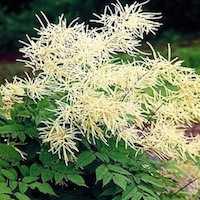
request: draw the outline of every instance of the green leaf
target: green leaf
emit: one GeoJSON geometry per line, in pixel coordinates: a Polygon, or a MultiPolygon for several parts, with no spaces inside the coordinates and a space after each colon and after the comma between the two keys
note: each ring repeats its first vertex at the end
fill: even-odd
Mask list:
{"type": "Polygon", "coordinates": [[[55,172],[54,177],[56,184],[62,182],[62,180],[63,180],[65,176],[61,173],[57,172],[55,172]]]}
{"type": "Polygon", "coordinates": [[[20,155],[15,149],[15,148],[10,145],[4,144],[0,144],[0,158],[10,162],[17,162],[21,160],[21,156],[20,155]]]}
{"type": "Polygon", "coordinates": [[[55,109],[55,105],[53,101],[52,102],[49,98],[45,98],[41,100],[37,103],[37,113],[35,117],[35,121],[36,125],[38,125],[43,121],[50,118],[52,119],[54,116],[52,112],[49,110],[51,110],[55,109]]]}
{"type": "Polygon", "coordinates": [[[29,168],[25,165],[22,165],[18,166],[20,172],[25,178],[25,176],[29,176],[29,168]]]}
{"type": "Polygon", "coordinates": [[[94,154],[103,162],[107,162],[108,163],[109,162],[109,158],[106,154],[97,152],[94,154]]]}
{"type": "Polygon", "coordinates": [[[6,178],[2,175],[0,175],[0,182],[6,182],[6,178]]]}
{"type": "Polygon", "coordinates": [[[21,182],[19,184],[19,189],[20,193],[25,193],[28,189],[28,184],[21,182]]]}
{"type": "Polygon", "coordinates": [[[37,189],[38,185],[42,184],[41,183],[36,181],[36,182],[31,183],[30,182],[29,187],[34,190],[35,189],[37,189]]]}
{"type": "Polygon", "coordinates": [[[128,186],[126,190],[126,192],[125,190],[122,194],[122,200],[127,200],[132,199],[137,192],[137,189],[135,185],[133,184],[132,184],[128,186]]]}
{"type": "Polygon", "coordinates": [[[110,172],[106,172],[103,177],[103,187],[106,185],[112,180],[113,176],[110,172]]]}
{"type": "Polygon", "coordinates": [[[129,162],[129,158],[127,157],[126,156],[124,152],[115,151],[111,151],[109,155],[109,157],[115,161],[117,161],[121,163],[128,163],[129,162]]]}
{"type": "Polygon", "coordinates": [[[9,195],[5,194],[0,194],[0,200],[13,200],[9,195]]]}
{"type": "Polygon", "coordinates": [[[31,200],[27,195],[19,193],[18,191],[16,194],[15,192],[15,196],[16,196],[18,200],[31,200]]]}
{"type": "Polygon", "coordinates": [[[116,196],[111,200],[121,200],[121,196],[120,195],[118,195],[116,196]]]}
{"type": "Polygon", "coordinates": [[[116,196],[111,200],[121,200],[121,196],[120,195],[118,195],[116,196]]]}
{"type": "Polygon", "coordinates": [[[0,194],[12,194],[12,192],[10,188],[8,187],[6,183],[0,183],[0,194]]]}
{"type": "Polygon", "coordinates": [[[9,123],[1,126],[0,127],[0,135],[5,136],[9,135],[14,138],[18,138],[22,141],[24,141],[26,137],[25,138],[24,130],[25,130],[23,125],[19,124],[18,124],[14,121],[9,120],[11,121],[7,122],[9,123]]]}
{"type": "Polygon", "coordinates": [[[75,175],[67,175],[67,177],[69,180],[70,181],[75,184],[79,186],[86,186],[84,179],[79,175],[73,174],[75,175]]]}
{"type": "Polygon", "coordinates": [[[16,180],[17,179],[17,175],[15,171],[16,170],[13,170],[9,169],[11,170],[2,169],[1,172],[5,177],[11,180],[16,180]]]}
{"type": "Polygon", "coordinates": [[[37,178],[39,177],[35,177],[27,176],[29,177],[24,177],[22,181],[25,183],[29,184],[34,182],[39,179],[37,178]]]}
{"type": "Polygon", "coordinates": [[[74,174],[75,172],[75,168],[72,164],[72,166],[67,166],[64,164],[65,163],[61,161],[61,162],[54,163],[54,165],[51,165],[52,170],[58,172],[62,174],[66,174],[64,175],[69,174],[74,174]]]}
{"type": "Polygon", "coordinates": [[[159,199],[158,197],[153,190],[152,190],[146,186],[142,185],[138,185],[137,187],[143,191],[153,196],[154,198],[159,199]]]}
{"type": "Polygon", "coordinates": [[[161,188],[165,187],[165,186],[161,180],[159,179],[157,179],[157,178],[147,174],[143,174],[141,177],[141,181],[142,180],[147,183],[149,183],[158,187],[161,188]]]}
{"type": "Polygon", "coordinates": [[[121,174],[130,176],[131,174],[131,173],[119,166],[115,165],[108,165],[108,169],[114,172],[120,173],[121,174]]]}
{"type": "Polygon", "coordinates": [[[86,152],[82,152],[79,156],[77,162],[77,166],[81,167],[82,168],[92,163],[96,158],[95,154],[89,151],[84,151],[86,152]]]}
{"type": "Polygon", "coordinates": [[[134,197],[130,200],[141,200],[143,198],[143,194],[139,191],[137,190],[135,194],[134,193],[134,197]]]}
{"type": "Polygon", "coordinates": [[[114,174],[113,178],[113,182],[124,190],[126,189],[127,185],[127,179],[124,175],[118,174],[114,174]]]}
{"type": "Polygon", "coordinates": [[[27,108],[25,104],[26,103],[19,103],[21,104],[16,104],[12,110],[11,111],[11,118],[15,120],[15,121],[22,122],[20,121],[24,120],[24,118],[31,118],[31,114],[29,110],[27,108]]]}
{"type": "Polygon", "coordinates": [[[51,195],[56,196],[56,195],[51,186],[47,183],[37,183],[36,186],[37,189],[42,193],[51,195]]]}
{"type": "Polygon", "coordinates": [[[146,200],[155,200],[155,197],[149,196],[144,196],[143,199],[146,200]]]}
{"type": "Polygon", "coordinates": [[[8,162],[4,160],[0,160],[0,167],[1,167],[5,168],[9,166],[9,163],[8,162]]]}
{"type": "Polygon", "coordinates": [[[36,124],[28,124],[30,125],[26,125],[24,128],[24,134],[30,137],[31,138],[37,138],[38,136],[38,131],[36,126],[34,125],[36,124]]]}
{"type": "Polygon", "coordinates": [[[103,190],[103,191],[99,196],[99,197],[108,196],[116,196],[119,192],[120,194],[122,190],[120,190],[122,189],[117,186],[113,185],[111,187],[107,187],[109,188],[103,190]]]}
{"type": "Polygon", "coordinates": [[[103,164],[101,165],[98,167],[97,166],[96,173],[96,180],[98,183],[98,181],[103,179],[104,175],[108,172],[108,168],[103,164]]]}
{"type": "Polygon", "coordinates": [[[5,124],[7,125],[0,126],[0,135],[13,134],[19,135],[17,134],[23,133],[23,129],[24,130],[22,125],[14,123],[10,123],[12,124],[5,124]]]}
{"type": "Polygon", "coordinates": [[[31,165],[30,170],[30,176],[35,177],[39,176],[41,173],[42,167],[39,165],[34,163],[34,164],[31,165]]]}
{"type": "Polygon", "coordinates": [[[48,150],[42,149],[42,150],[39,157],[40,161],[42,162],[44,166],[53,166],[51,165],[55,164],[54,161],[55,160],[51,158],[53,157],[52,154],[47,151],[48,150]]]}
{"type": "Polygon", "coordinates": [[[41,177],[44,183],[45,182],[50,181],[53,177],[54,174],[53,174],[51,170],[47,169],[43,169],[41,172],[41,177]]]}
{"type": "Polygon", "coordinates": [[[15,190],[17,188],[18,182],[16,181],[9,181],[9,187],[13,190],[15,190]]]}

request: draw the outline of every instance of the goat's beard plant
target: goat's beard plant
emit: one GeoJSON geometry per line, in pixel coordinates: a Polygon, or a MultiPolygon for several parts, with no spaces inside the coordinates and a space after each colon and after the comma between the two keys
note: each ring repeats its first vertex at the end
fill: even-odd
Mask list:
{"type": "Polygon", "coordinates": [[[1,86],[2,108],[3,115],[8,119],[12,116],[13,109],[29,99],[36,105],[44,99],[53,102],[53,108],[48,110],[51,114],[50,118],[45,118],[37,123],[40,141],[49,145],[49,151],[65,161],[66,165],[76,160],[81,142],[86,139],[89,143],[94,145],[100,139],[106,146],[111,137],[116,140],[116,146],[123,141],[126,147],[151,153],[162,159],[187,160],[188,156],[194,158],[199,157],[200,147],[200,133],[198,127],[200,119],[200,78],[193,69],[182,67],[182,62],[175,59],[171,60],[170,49],[168,59],[164,58],[151,47],[153,53],[149,56],[138,49],[145,34],[155,33],[161,24],[157,21],[162,17],[159,13],[149,13],[142,10],[143,4],[136,3],[132,5],[123,7],[119,2],[111,7],[106,7],[102,15],[95,15],[97,19],[92,21],[98,24],[98,28],[91,28],[83,23],[79,24],[76,19],[68,26],[63,16],[59,18],[59,23],[55,25],[50,23],[43,13],[44,24],[39,17],[42,27],[37,29],[38,37],[30,39],[27,35],[28,43],[22,42],[25,46],[21,49],[26,67],[32,68],[33,74],[23,79],[16,77],[12,83],[7,82],[1,86]],[[125,61],[119,58],[123,54],[128,54],[131,59],[125,61]]]}
{"type": "Polygon", "coordinates": [[[97,16],[97,20],[91,20],[103,26],[89,29],[84,23],[80,24],[74,20],[68,27],[65,20],[61,16],[57,25],[51,24],[44,15],[46,26],[41,22],[42,28],[37,30],[39,37],[31,39],[28,37],[29,43],[24,43],[25,47],[20,50],[24,55],[26,66],[31,67],[33,71],[34,77],[25,79],[15,78],[14,83],[6,83],[1,89],[3,109],[8,117],[14,105],[23,101],[23,98],[27,96],[36,103],[45,97],[55,97],[56,108],[52,110],[54,117],[43,122],[44,126],[40,129],[40,137],[43,143],[49,143],[51,153],[58,153],[60,159],[63,158],[67,164],[70,160],[74,160],[78,151],[77,143],[84,137],[93,144],[97,140],[101,140],[106,144],[108,138],[116,138],[117,143],[123,140],[127,146],[134,148],[141,148],[147,151],[153,151],[162,158],[185,159],[187,154],[194,157],[199,155],[200,147],[200,138],[198,129],[195,133],[189,130],[200,122],[200,78],[192,69],[181,67],[181,61],[173,60],[164,58],[153,50],[153,59],[142,54],[140,61],[135,58],[139,51],[139,47],[144,34],[155,33],[160,25],[157,21],[161,15],[157,13],[142,12],[142,4],[135,3],[123,8],[120,2],[112,7],[106,7],[103,15],[97,16]],[[133,57],[131,62],[124,62],[116,58],[118,53],[124,53],[133,57]]]}
{"type": "Polygon", "coordinates": [[[78,151],[77,143],[84,137],[90,142],[95,144],[95,140],[101,140],[106,144],[108,138],[116,138],[117,143],[123,140],[127,146],[134,148],[141,148],[147,151],[153,151],[162,158],[185,159],[187,154],[194,157],[199,155],[200,147],[200,138],[198,129],[195,133],[189,130],[200,122],[200,77],[191,69],[180,66],[182,61],[173,60],[164,58],[153,50],[153,59],[142,54],[140,61],[134,57],[139,53],[139,47],[144,34],[155,33],[160,25],[156,20],[160,18],[160,14],[144,12],[142,10],[142,4],[135,3],[130,6],[124,7],[119,3],[110,7],[106,7],[103,15],[97,16],[97,20],[91,20],[103,26],[89,29],[84,23],[80,24],[74,20],[68,27],[65,20],[61,16],[57,25],[50,23],[43,14],[47,26],[43,25],[41,19],[42,28],[37,30],[39,37],[31,39],[28,37],[29,43],[24,43],[25,47],[20,50],[24,55],[26,66],[32,68],[35,77],[31,78],[27,75],[26,79],[15,78],[13,83],[7,83],[1,87],[2,103],[5,116],[9,117],[10,112],[15,104],[23,102],[24,97],[28,97],[36,103],[45,97],[53,97],[56,105],[53,118],[44,120],[42,128],[39,128],[41,140],[45,143],[49,143],[51,153],[58,153],[60,159],[64,159],[66,163],[75,159],[78,151]],[[118,53],[124,53],[133,57],[131,62],[126,63],[115,58],[118,53]]]}

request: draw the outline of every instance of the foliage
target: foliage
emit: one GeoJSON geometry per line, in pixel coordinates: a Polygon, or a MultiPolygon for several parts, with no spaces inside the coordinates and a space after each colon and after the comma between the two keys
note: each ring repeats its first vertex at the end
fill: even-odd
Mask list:
{"type": "MultiPolygon", "coordinates": [[[[200,71],[200,48],[198,45],[192,44],[191,48],[189,45],[187,48],[187,43],[185,47],[183,43],[182,45],[182,40],[179,40],[179,43],[177,40],[178,36],[180,38],[178,35],[174,34],[168,38],[168,35],[166,41],[162,39],[163,40],[159,40],[159,44],[157,46],[162,52],[165,55],[167,55],[167,53],[165,49],[163,48],[162,43],[167,41],[171,41],[172,50],[173,48],[174,50],[174,56],[176,56],[183,60],[183,66],[195,69],[195,70],[199,75],[200,71]],[[174,40],[176,41],[173,41],[174,40]]],[[[188,42],[187,39],[186,41],[188,42]]]]}
{"type": "Polygon", "coordinates": [[[200,73],[200,48],[196,46],[197,47],[193,46],[195,47],[188,48],[184,47],[176,49],[178,50],[174,53],[178,56],[183,59],[184,59],[184,65],[187,66],[194,68],[195,68],[198,73],[200,73]]]}
{"type": "Polygon", "coordinates": [[[158,171],[159,167],[159,162],[149,160],[149,158],[144,154],[140,152],[135,152],[130,149],[127,151],[124,147],[124,145],[120,145],[116,148],[115,144],[110,144],[110,147],[101,147],[99,151],[103,156],[107,157],[107,165],[103,157],[101,159],[102,164],[97,167],[96,172],[96,181],[102,181],[103,187],[105,187],[105,191],[99,195],[99,199],[103,199],[102,196],[107,196],[114,197],[114,199],[120,199],[125,200],[132,199],[167,199],[169,198],[176,199],[186,198],[180,193],[176,194],[172,192],[173,193],[169,193],[176,184],[176,182],[170,179],[160,175],[158,171]]]}
{"type": "Polygon", "coordinates": [[[39,14],[42,10],[52,21],[56,22],[56,17],[64,13],[66,18],[70,21],[78,16],[82,16],[82,19],[86,19],[83,17],[88,15],[88,13],[92,14],[92,8],[94,8],[94,1],[88,0],[83,2],[79,0],[73,1],[75,0],[61,0],[57,1],[47,0],[41,0],[37,1],[28,2],[28,6],[23,6],[23,9],[19,8],[18,12],[9,11],[9,7],[6,7],[6,2],[0,10],[0,41],[1,39],[0,48],[0,52],[4,52],[15,51],[20,47],[18,42],[19,38],[25,39],[25,34],[29,34],[34,35],[33,27],[37,27],[38,24],[35,17],[35,14],[39,14]]]}
{"type": "Polygon", "coordinates": [[[167,30],[165,31],[159,35],[159,40],[158,40],[160,44],[164,43],[164,44],[168,43],[172,44],[177,45],[183,41],[183,34],[176,32],[173,30],[167,30]]]}
{"type": "Polygon", "coordinates": [[[163,165],[160,161],[151,159],[144,153],[136,151],[130,148],[126,149],[123,143],[119,143],[117,147],[115,142],[110,139],[108,147],[100,141],[95,145],[90,145],[87,141],[83,141],[79,144],[81,152],[77,159],[76,163],[70,163],[68,166],[61,160],[47,151],[46,147],[39,143],[37,129],[34,128],[51,114],[48,110],[53,106],[47,98],[37,103],[28,100],[24,103],[20,104],[16,104],[12,113],[12,119],[7,120],[2,117],[1,121],[0,130],[1,137],[0,152],[1,159],[0,162],[0,195],[1,199],[9,200],[14,199],[22,200],[35,199],[33,197],[42,198],[42,193],[48,195],[47,199],[59,199],[60,195],[69,195],[69,190],[81,191],[86,197],[88,193],[93,196],[93,199],[101,200],[108,199],[119,199],[123,200],[136,199],[160,199],[164,200],[171,199],[186,199],[185,193],[180,192],[176,194],[174,189],[177,185],[176,181],[165,176],[161,175],[161,169],[163,165]],[[64,185],[62,190],[58,185],[64,185]],[[26,158],[22,159],[21,155],[26,158]]]}

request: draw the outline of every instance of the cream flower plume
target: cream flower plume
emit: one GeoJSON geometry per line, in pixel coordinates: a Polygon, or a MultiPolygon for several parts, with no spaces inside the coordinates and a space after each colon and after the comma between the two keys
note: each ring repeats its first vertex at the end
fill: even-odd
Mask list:
{"type": "Polygon", "coordinates": [[[193,157],[199,156],[200,150],[200,134],[199,129],[193,134],[193,128],[200,125],[200,77],[192,69],[181,66],[182,62],[177,59],[171,59],[171,49],[167,59],[158,53],[149,45],[152,50],[152,55],[143,54],[138,49],[141,44],[144,34],[155,33],[160,25],[158,20],[162,16],[158,13],[143,12],[143,3],[135,3],[124,7],[118,2],[106,7],[103,15],[94,15],[98,18],[92,21],[103,25],[98,28],[91,28],[83,23],[79,24],[77,20],[68,25],[65,19],[61,16],[57,25],[49,22],[44,14],[42,14],[46,24],[38,17],[42,27],[37,30],[38,34],[37,38],[31,38],[27,36],[28,42],[23,42],[24,47],[20,50],[23,54],[25,65],[33,69],[33,78],[28,77],[24,79],[15,78],[13,83],[7,83],[1,87],[1,94],[4,110],[9,111],[15,104],[23,101],[23,97],[27,96],[38,103],[44,96],[54,98],[56,108],[51,111],[55,114],[53,119],[48,119],[39,130],[42,142],[49,144],[51,152],[58,154],[60,159],[64,159],[66,163],[75,159],[79,140],[85,137],[88,141],[93,143],[97,140],[102,140],[105,144],[110,137],[114,137],[117,142],[124,141],[126,145],[132,148],[141,148],[149,152],[155,152],[160,158],[186,159],[188,154],[193,157]],[[121,59],[120,53],[129,54],[130,61],[126,62],[121,59]],[[134,55],[141,53],[140,60],[134,55]]]}

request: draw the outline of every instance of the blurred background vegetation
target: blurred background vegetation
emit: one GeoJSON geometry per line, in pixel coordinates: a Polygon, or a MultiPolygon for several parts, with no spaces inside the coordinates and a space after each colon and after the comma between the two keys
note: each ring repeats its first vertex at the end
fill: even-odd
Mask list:
{"type": "MultiPolygon", "coordinates": [[[[94,12],[98,13],[102,12],[105,5],[116,1],[106,0],[28,0],[0,0],[0,71],[1,69],[0,82],[2,82],[5,78],[9,78],[16,74],[21,74],[24,69],[22,64],[15,62],[16,58],[19,58],[18,50],[20,47],[18,40],[25,40],[25,34],[32,36],[36,35],[32,27],[38,27],[39,25],[35,15],[42,11],[45,13],[51,22],[56,22],[59,15],[63,13],[69,22],[73,19],[79,16],[81,21],[88,21],[94,12]]],[[[164,24],[161,28],[159,33],[155,36],[150,37],[155,47],[165,53],[167,43],[171,43],[172,49],[174,53],[173,55],[185,60],[184,65],[194,67],[199,73],[200,71],[200,0],[152,0],[146,5],[146,9],[152,11],[162,12],[163,15],[162,22],[164,24]]],[[[120,0],[123,4],[127,3],[131,4],[136,0],[120,0]]],[[[144,0],[137,0],[140,2],[144,2],[144,0]]]]}

